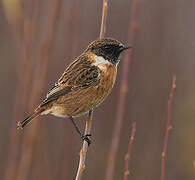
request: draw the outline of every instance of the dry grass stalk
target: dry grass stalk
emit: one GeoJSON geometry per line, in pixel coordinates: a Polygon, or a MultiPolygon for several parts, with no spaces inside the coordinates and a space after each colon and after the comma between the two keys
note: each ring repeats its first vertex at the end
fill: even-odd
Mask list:
{"type": "MultiPolygon", "coordinates": [[[[82,176],[83,172],[85,169],[85,161],[88,148],[88,143],[85,141],[83,141],[83,145],[81,150],[80,153],[80,158],[79,165],[76,177],[76,180],[80,180],[82,176]]],[[[90,134],[91,130],[92,122],[92,118],[93,112],[92,109],[89,113],[87,122],[86,123],[85,130],[85,134],[90,134]]]]}
{"type": "Polygon", "coordinates": [[[133,122],[132,125],[132,130],[131,135],[129,139],[128,150],[125,157],[125,167],[124,176],[124,180],[128,180],[129,170],[129,161],[131,154],[132,149],[135,136],[136,128],[136,122],[133,122]]]}
{"type": "Polygon", "coordinates": [[[106,23],[107,12],[108,4],[108,0],[103,0],[103,1],[102,16],[100,32],[99,39],[102,39],[104,37],[106,29],[105,23],[106,23]]]}
{"type": "MultiPolygon", "coordinates": [[[[77,172],[77,174],[75,180],[80,180],[82,176],[83,172],[85,169],[85,161],[88,148],[88,143],[84,141],[82,147],[81,151],[80,152],[80,157],[79,166],[77,172]]],[[[106,20],[107,10],[107,0],[103,0],[102,18],[101,24],[101,28],[100,32],[99,39],[102,39],[104,37],[105,31],[106,20]]],[[[90,134],[91,130],[92,121],[92,117],[93,111],[90,111],[89,114],[88,119],[86,123],[85,130],[85,134],[90,134]]]]}
{"type": "MultiPolygon", "coordinates": [[[[47,23],[44,27],[44,34],[45,36],[41,45],[41,47],[39,57],[38,65],[36,69],[32,87],[30,103],[29,103],[31,111],[35,103],[37,103],[40,99],[42,92],[44,88],[44,83],[47,71],[48,64],[49,60],[49,57],[55,36],[56,29],[60,10],[61,6],[61,0],[55,0],[57,1],[53,1],[52,7],[52,11],[48,17],[47,23]]],[[[32,158],[35,145],[38,134],[37,129],[38,121],[33,122],[33,127],[29,128],[24,137],[24,145],[22,149],[22,157],[19,168],[18,176],[18,180],[26,180],[28,176],[32,162],[32,158]]]]}
{"type": "MultiPolygon", "coordinates": [[[[121,132],[122,125],[124,117],[125,104],[127,99],[128,78],[130,68],[130,66],[129,68],[132,58],[132,53],[133,48],[126,52],[123,62],[122,60],[122,71],[121,82],[121,86],[119,94],[119,99],[116,116],[116,119],[113,132],[113,136],[110,150],[108,158],[108,162],[106,174],[106,180],[112,180],[114,171],[117,154],[121,132]]],[[[137,23],[139,4],[139,0],[135,0],[133,1],[132,2],[132,7],[131,22],[129,28],[129,36],[128,41],[132,47],[134,45],[137,29],[137,23]]]]}
{"type": "Polygon", "coordinates": [[[167,151],[168,143],[169,136],[172,129],[171,121],[172,105],[175,91],[176,87],[176,75],[174,75],[172,81],[172,85],[171,90],[168,101],[168,109],[167,122],[167,126],[165,136],[163,151],[161,157],[162,158],[161,161],[161,180],[165,180],[165,160],[167,151]]]}

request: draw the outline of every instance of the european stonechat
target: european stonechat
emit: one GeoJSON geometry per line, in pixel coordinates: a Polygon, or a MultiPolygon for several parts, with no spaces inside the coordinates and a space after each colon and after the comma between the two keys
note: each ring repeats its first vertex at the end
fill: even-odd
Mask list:
{"type": "Polygon", "coordinates": [[[19,121],[17,125],[21,129],[30,122],[36,117],[40,115],[52,114],[59,117],[69,117],[83,140],[85,140],[89,143],[91,142],[87,137],[91,135],[82,135],[79,130],[74,121],[73,118],[74,117],[80,116],[93,109],[103,102],[110,93],[114,85],[116,77],[117,71],[117,66],[120,62],[119,57],[122,52],[131,47],[125,46],[117,40],[107,38],[100,40],[96,40],[89,44],[86,50],[70,64],[55,85],[48,93],[46,97],[38,107],[34,111],[34,113],[22,121],[19,121]]]}

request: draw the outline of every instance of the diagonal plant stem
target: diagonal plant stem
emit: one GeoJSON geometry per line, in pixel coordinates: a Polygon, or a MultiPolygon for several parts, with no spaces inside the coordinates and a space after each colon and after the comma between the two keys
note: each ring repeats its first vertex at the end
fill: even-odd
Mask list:
{"type": "Polygon", "coordinates": [[[131,154],[132,149],[135,136],[136,128],[136,122],[133,122],[132,125],[132,130],[131,135],[129,139],[128,150],[125,157],[125,167],[124,176],[124,180],[128,180],[129,170],[129,161],[131,154]]]}
{"type": "MultiPolygon", "coordinates": [[[[83,172],[85,169],[85,163],[88,147],[88,143],[85,141],[83,141],[83,143],[80,153],[80,159],[78,168],[77,173],[75,180],[81,180],[83,172]]],[[[103,0],[102,18],[101,24],[101,28],[100,32],[99,39],[102,39],[104,37],[105,31],[106,22],[107,10],[107,4],[108,0],[103,0]]],[[[86,123],[85,130],[85,134],[90,134],[91,131],[92,121],[93,110],[92,109],[89,113],[88,119],[86,123]]]]}
{"type": "MultiPolygon", "coordinates": [[[[114,125],[113,136],[111,144],[110,151],[108,157],[108,161],[106,175],[106,180],[112,180],[113,178],[115,163],[117,155],[116,155],[118,150],[121,132],[124,115],[125,105],[127,97],[128,80],[128,76],[130,68],[130,64],[131,64],[133,48],[132,47],[125,55],[123,62],[121,82],[121,88],[120,88],[118,104],[116,116],[116,120],[114,125]]],[[[132,7],[131,22],[129,28],[129,35],[128,42],[129,42],[131,46],[133,46],[135,42],[135,38],[137,30],[137,23],[139,4],[140,6],[139,0],[133,0],[132,3],[132,7]]]]}
{"type": "Polygon", "coordinates": [[[172,128],[171,121],[172,105],[174,97],[174,95],[176,87],[176,75],[174,75],[172,81],[172,85],[171,90],[168,101],[168,110],[167,121],[167,125],[165,135],[164,144],[163,151],[161,155],[161,180],[165,180],[165,160],[167,151],[168,143],[168,139],[172,128]]]}

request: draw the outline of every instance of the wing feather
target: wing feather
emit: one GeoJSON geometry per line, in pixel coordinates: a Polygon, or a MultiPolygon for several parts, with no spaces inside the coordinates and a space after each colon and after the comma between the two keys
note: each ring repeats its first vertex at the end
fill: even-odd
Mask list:
{"type": "Polygon", "coordinates": [[[47,95],[45,99],[43,101],[40,106],[43,106],[53,101],[58,99],[60,97],[66,95],[71,92],[73,91],[80,90],[88,88],[92,86],[96,86],[99,84],[100,74],[100,73],[97,67],[91,64],[86,58],[81,56],[66,69],[62,76],[52,89],[50,91],[47,95]]]}

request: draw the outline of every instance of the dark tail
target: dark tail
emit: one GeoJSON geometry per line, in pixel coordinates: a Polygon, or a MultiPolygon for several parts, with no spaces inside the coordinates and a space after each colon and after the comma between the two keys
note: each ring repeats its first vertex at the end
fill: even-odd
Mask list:
{"type": "Polygon", "coordinates": [[[17,125],[17,129],[23,129],[24,127],[25,126],[30,123],[33,119],[41,114],[44,110],[43,108],[37,108],[34,112],[33,114],[32,114],[28,117],[22,121],[18,121],[17,125]]]}

